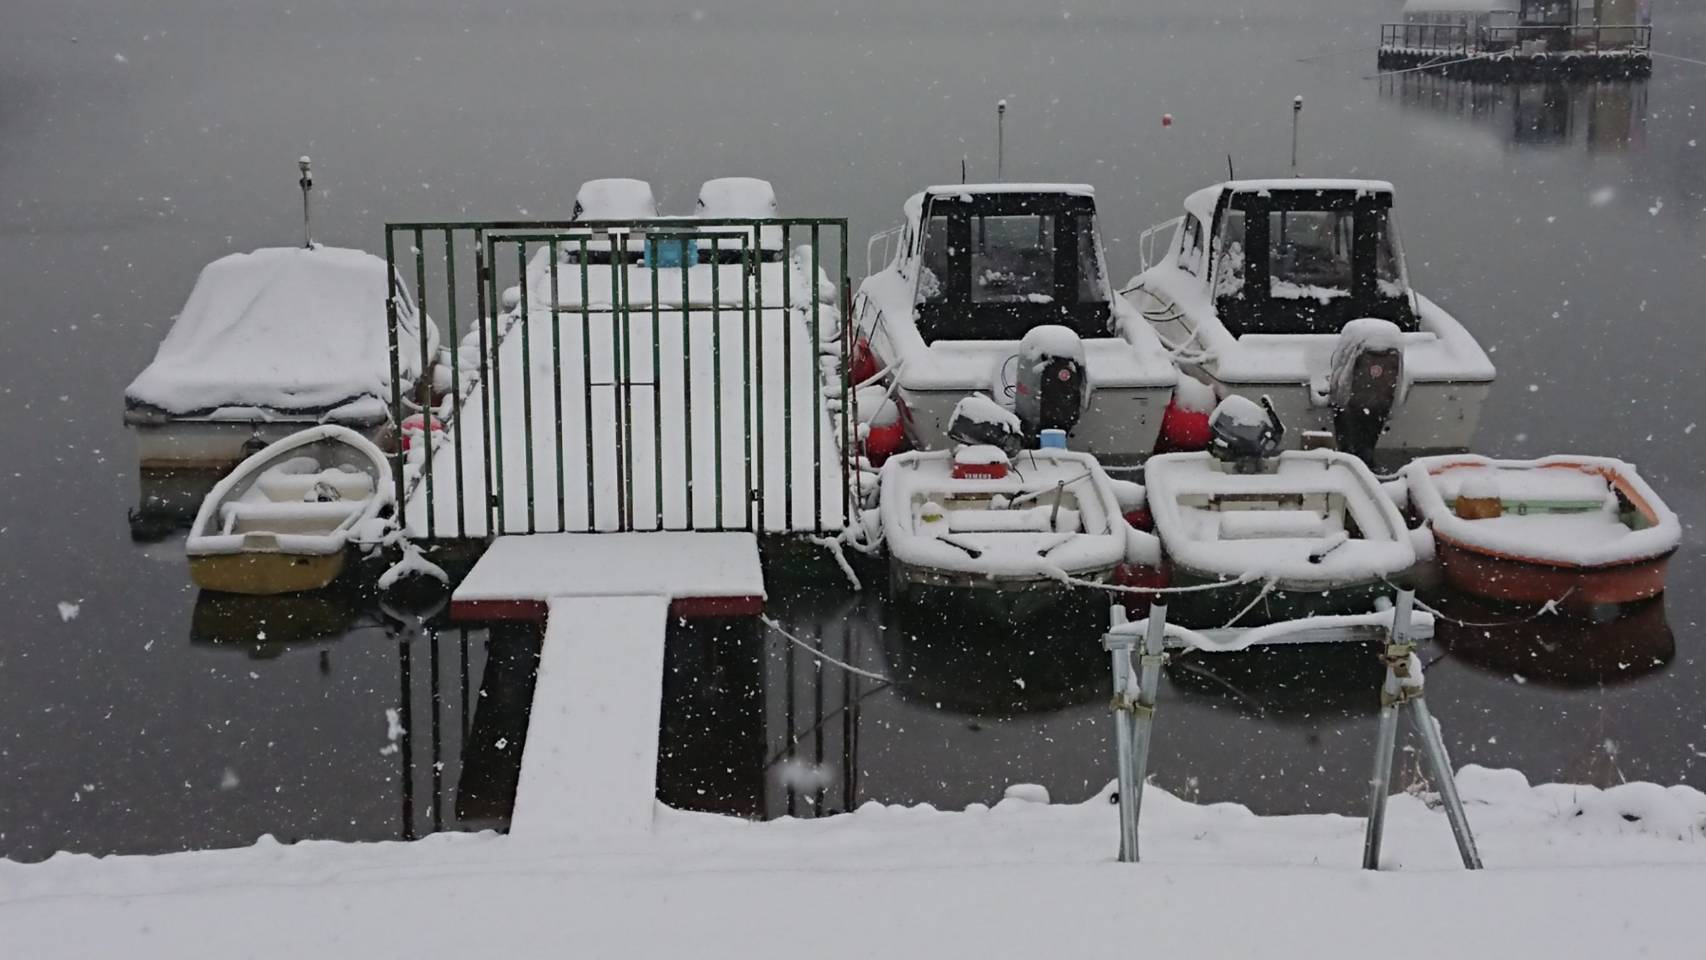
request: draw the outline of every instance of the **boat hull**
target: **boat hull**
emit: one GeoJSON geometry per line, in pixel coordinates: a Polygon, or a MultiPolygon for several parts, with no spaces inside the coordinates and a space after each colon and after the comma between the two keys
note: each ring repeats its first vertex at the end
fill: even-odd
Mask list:
{"type": "Polygon", "coordinates": [[[1628,604],[1655,597],[1664,592],[1670,553],[1650,558],[1597,566],[1555,565],[1500,556],[1468,547],[1435,531],[1437,557],[1448,582],[1458,590],[1487,599],[1509,603],[1538,604],[1556,600],[1565,610],[1582,611],[1597,605],[1628,604]]]}
{"type": "MultiPolygon", "coordinates": [[[[1400,464],[1410,457],[1467,450],[1472,444],[1491,385],[1488,381],[1424,381],[1411,384],[1403,403],[1394,412],[1377,446],[1376,456],[1400,464]]],[[[1218,396],[1239,395],[1260,403],[1263,397],[1270,398],[1287,429],[1283,441],[1286,449],[1301,448],[1305,432],[1333,432],[1333,414],[1331,409],[1314,401],[1309,387],[1302,383],[1258,383],[1224,382],[1197,368],[1210,378],[1218,396]]]]}
{"type": "MultiPolygon", "coordinates": [[[[282,418],[257,420],[173,419],[158,424],[129,422],[136,439],[139,467],[145,471],[182,470],[210,470],[227,471],[255,450],[322,423],[319,418],[282,418]]],[[[349,423],[350,428],[383,449],[389,449],[393,434],[388,418],[372,423],[349,423]]],[[[145,495],[141,507],[147,508],[145,495]]]]}
{"type": "MultiPolygon", "coordinates": [[[[1045,614],[1089,604],[1106,606],[1108,594],[1095,588],[1077,587],[1049,578],[1007,578],[993,579],[980,575],[951,573],[904,563],[890,556],[890,599],[911,608],[951,608],[958,612],[1007,620],[1026,620],[1045,614]]],[[[1072,574],[1088,580],[1106,581],[1111,569],[1072,574]]]]}
{"type": "Polygon", "coordinates": [[[189,560],[192,579],[202,589],[226,593],[254,595],[273,595],[318,590],[331,584],[343,570],[347,561],[347,549],[327,554],[301,554],[280,552],[193,556],[189,560]]]}

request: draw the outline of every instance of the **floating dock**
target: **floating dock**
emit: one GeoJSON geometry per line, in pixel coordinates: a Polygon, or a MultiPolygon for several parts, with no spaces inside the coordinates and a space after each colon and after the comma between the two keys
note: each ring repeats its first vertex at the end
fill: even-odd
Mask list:
{"type": "Polygon", "coordinates": [[[671,617],[751,615],[761,613],[765,592],[756,536],[749,533],[663,532],[513,536],[498,538],[451,597],[451,614],[458,619],[545,619],[546,625],[511,820],[510,834],[535,839],[576,835],[602,838],[649,829],[654,811],[666,633],[671,617]]]}

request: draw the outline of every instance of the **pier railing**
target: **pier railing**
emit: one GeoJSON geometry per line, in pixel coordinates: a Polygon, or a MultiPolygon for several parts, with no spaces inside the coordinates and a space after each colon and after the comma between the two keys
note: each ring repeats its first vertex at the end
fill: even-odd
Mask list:
{"type": "MultiPolygon", "coordinates": [[[[402,432],[396,455],[397,496],[412,536],[459,538],[521,533],[653,530],[739,530],[819,533],[846,525],[852,480],[836,439],[847,430],[845,405],[825,401],[847,395],[847,365],[836,362],[848,293],[847,220],[826,218],[727,219],[666,218],[638,221],[399,222],[387,224],[386,253],[395,284],[410,286],[424,313],[440,319],[449,349],[436,380],[409,397],[393,386],[392,415],[402,432]]],[[[394,289],[388,326],[393,367],[407,338],[399,338],[394,289]]]]}
{"type": "Polygon", "coordinates": [[[1528,41],[1542,41],[1542,52],[1636,53],[1650,50],[1652,29],[1650,25],[1622,24],[1560,25],[1492,25],[1476,28],[1464,23],[1388,23],[1381,26],[1381,48],[1386,49],[1406,49],[1471,56],[1482,53],[1521,52],[1528,41]]]}

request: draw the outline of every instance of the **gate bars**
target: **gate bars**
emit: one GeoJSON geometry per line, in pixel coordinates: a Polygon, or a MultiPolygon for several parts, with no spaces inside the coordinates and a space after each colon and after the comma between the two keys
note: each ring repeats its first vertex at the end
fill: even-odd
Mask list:
{"type": "MultiPolygon", "coordinates": [[[[386,255],[393,287],[387,305],[392,419],[402,438],[395,451],[397,507],[421,496],[426,538],[543,532],[674,529],[823,532],[846,524],[852,504],[850,468],[835,442],[824,448],[825,394],[849,395],[847,364],[822,362],[846,336],[848,287],[846,218],[701,219],[662,218],[650,220],[403,222],[386,224],[386,255]],[[441,309],[449,348],[448,395],[437,394],[429,371],[412,394],[403,393],[399,373],[401,350],[415,346],[399,335],[399,299],[412,282],[414,304],[424,318],[441,309]],[[825,508],[825,455],[836,457],[839,503],[825,508]],[[811,385],[809,410],[799,389],[802,365],[811,385]],[[539,376],[550,377],[549,399],[536,397],[539,376]],[[796,497],[811,497],[809,518],[796,511],[796,497]],[[810,488],[795,482],[800,469],[811,470],[810,488]],[[824,295],[825,266],[835,295],[824,295]],[[448,505],[438,487],[454,486],[448,505]],[[472,310],[472,331],[458,325],[472,310]],[[416,412],[423,423],[401,430],[416,412]]],[[[422,371],[434,370],[425,337],[418,337],[422,371]]],[[[840,403],[840,437],[849,430],[847,403],[840,403]]]]}

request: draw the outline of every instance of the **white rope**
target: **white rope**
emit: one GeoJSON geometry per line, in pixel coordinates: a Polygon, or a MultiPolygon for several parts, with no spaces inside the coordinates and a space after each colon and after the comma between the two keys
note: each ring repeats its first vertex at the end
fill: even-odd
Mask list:
{"type": "Polygon", "coordinates": [[[1648,50],[1650,55],[1679,61],[1702,66],[1706,66],[1706,61],[1648,50]]]}
{"type": "Polygon", "coordinates": [[[1362,79],[1375,79],[1406,74],[1419,71],[1432,69],[1480,60],[1491,60],[1492,56],[1485,54],[1477,54],[1459,59],[1446,61],[1431,61],[1415,67],[1393,71],[1380,71],[1373,75],[1365,75],[1362,79]]]}
{"type": "Polygon", "coordinates": [[[1256,574],[1245,574],[1231,580],[1180,587],[1135,587],[1097,582],[1067,575],[1062,572],[1056,579],[1069,585],[1103,590],[1110,592],[1138,594],[1178,594],[1219,590],[1255,582],[1261,578],[1256,574]]]}
{"type": "MultiPolygon", "coordinates": [[[[1537,620],[1544,616],[1560,614],[1559,605],[1569,598],[1576,590],[1572,587],[1559,597],[1545,601],[1534,613],[1522,618],[1499,622],[1478,622],[1461,620],[1450,616],[1427,604],[1418,597],[1413,599],[1415,606],[1431,616],[1454,625],[1473,628],[1498,628],[1519,625],[1537,620]]],[[[1382,578],[1385,584],[1395,590],[1403,589],[1382,578]]]]}
{"type": "Polygon", "coordinates": [[[1224,625],[1222,629],[1230,629],[1249,612],[1253,609],[1271,593],[1277,584],[1277,578],[1269,577],[1261,589],[1253,599],[1224,625]]]}
{"type": "Polygon", "coordinates": [[[767,615],[761,615],[759,619],[768,627],[791,642],[805,650],[818,660],[832,664],[858,676],[890,684],[898,682],[883,675],[861,669],[830,656],[784,629],[777,621],[767,615]]]}

